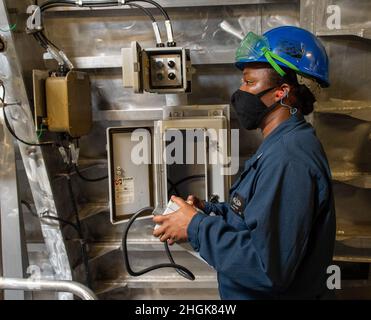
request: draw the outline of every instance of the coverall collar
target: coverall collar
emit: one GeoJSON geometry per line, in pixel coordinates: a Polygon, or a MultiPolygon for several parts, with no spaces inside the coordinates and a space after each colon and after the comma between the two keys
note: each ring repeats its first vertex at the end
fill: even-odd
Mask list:
{"type": "Polygon", "coordinates": [[[245,170],[249,166],[254,164],[263,154],[267,149],[286,133],[292,130],[300,124],[305,122],[304,116],[298,112],[292,115],[288,119],[283,122],[277,127],[265,138],[260,146],[254,155],[247,161],[245,165],[245,170]]]}

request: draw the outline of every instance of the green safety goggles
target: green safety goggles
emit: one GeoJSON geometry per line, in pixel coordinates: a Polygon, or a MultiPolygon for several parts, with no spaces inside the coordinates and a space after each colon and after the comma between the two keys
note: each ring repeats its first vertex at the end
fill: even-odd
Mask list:
{"type": "Polygon", "coordinates": [[[278,61],[289,68],[297,72],[299,72],[298,68],[290,62],[271,51],[268,39],[263,36],[259,36],[250,31],[242,41],[239,47],[236,52],[236,62],[258,62],[258,59],[264,56],[268,63],[282,76],[286,75],[285,71],[275,62],[278,61]]]}

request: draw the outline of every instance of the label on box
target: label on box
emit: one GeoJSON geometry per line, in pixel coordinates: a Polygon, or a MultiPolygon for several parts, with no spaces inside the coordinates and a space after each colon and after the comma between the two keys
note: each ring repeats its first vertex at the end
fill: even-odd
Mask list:
{"type": "Polygon", "coordinates": [[[121,205],[134,203],[134,178],[132,177],[126,177],[124,178],[119,178],[115,180],[115,199],[116,205],[121,205]]]}

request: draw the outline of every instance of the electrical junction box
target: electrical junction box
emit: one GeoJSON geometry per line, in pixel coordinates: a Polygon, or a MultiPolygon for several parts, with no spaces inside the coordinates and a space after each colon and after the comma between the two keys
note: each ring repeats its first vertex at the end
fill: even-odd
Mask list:
{"type": "Polygon", "coordinates": [[[153,178],[151,154],[152,136],[150,128],[138,128],[121,127],[119,128],[108,128],[107,132],[109,185],[111,223],[116,224],[128,221],[135,212],[147,206],[153,206],[153,178]],[[139,159],[135,160],[134,149],[143,146],[142,152],[146,160],[139,159]],[[144,136],[148,139],[141,143],[132,138],[134,131],[140,135],[144,136]]]}
{"type": "MultiPolygon", "coordinates": [[[[153,120],[153,115],[148,114],[148,119],[133,121],[122,127],[107,128],[107,142],[109,177],[109,196],[111,223],[117,224],[126,222],[139,210],[145,207],[155,207],[153,214],[162,214],[171,208],[168,204],[172,194],[186,198],[189,194],[193,194],[203,200],[210,200],[216,197],[221,201],[227,201],[231,179],[230,175],[224,173],[230,165],[228,161],[231,154],[229,124],[230,118],[228,105],[193,105],[187,106],[165,107],[163,111],[163,120],[153,120]],[[179,162],[173,162],[174,158],[178,158],[179,162]]],[[[141,218],[148,218],[149,213],[141,218]]]]}
{"type": "Polygon", "coordinates": [[[43,122],[43,120],[47,118],[46,103],[45,83],[47,78],[49,77],[49,71],[45,70],[33,70],[33,88],[34,106],[35,124],[36,130],[41,130],[41,125],[43,122]]]}
{"type": "Polygon", "coordinates": [[[142,50],[140,46],[137,42],[132,42],[131,47],[122,49],[123,63],[123,83],[125,88],[133,88],[135,93],[142,93],[143,91],[163,94],[190,93],[192,84],[192,70],[190,55],[190,51],[180,47],[167,47],[147,49],[142,50]]]}
{"type": "Polygon", "coordinates": [[[76,138],[88,134],[91,129],[92,125],[91,89],[89,77],[87,73],[74,71],[69,71],[66,76],[61,77],[53,75],[45,78],[45,72],[34,72],[35,122],[41,117],[47,126],[49,131],[54,132],[66,132],[72,137],[76,138]]]}
{"type": "MultiPolygon", "coordinates": [[[[220,153],[223,153],[223,157],[228,155],[227,150],[228,146],[221,141],[215,141],[208,136],[209,130],[217,132],[223,129],[227,130],[228,123],[225,116],[205,118],[204,117],[180,118],[169,119],[155,122],[155,139],[154,144],[156,161],[160,166],[157,171],[156,181],[158,182],[159,196],[157,200],[160,207],[166,207],[169,196],[169,190],[168,181],[174,181],[174,176],[178,176],[177,180],[181,180],[195,174],[201,177],[202,184],[191,193],[197,196],[197,197],[204,200],[209,201],[212,195],[218,194],[220,201],[225,201],[228,186],[229,177],[221,175],[222,167],[221,163],[211,164],[209,160],[212,158],[216,159],[220,153]],[[163,152],[166,147],[166,140],[170,140],[173,131],[182,133],[184,144],[184,150],[183,155],[184,159],[183,164],[173,164],[171,160],[167,158],[163,160],[165,154],[170,156],[169,152],[163,152]],[[194,146],[194,160],[187,164],[187,150],[190,151],[192,143],[194,146]],[[193,139],[184,139],[189,133],[191,136],[193,131],[198,139],[196,145],[193,139]],[[187,170],[197,171],[192,173],[187,170]]],[[[181,195],[186,198],[188,194],[181,195]]]]}
{"type": "Polygon", "coordinates": [[[70,71],[65,77],[53,76],[49,77],[46,81],[46,87],[47,122],[49,131],[56,132],[67,132],[73,137],[79,137],[88,134],[91,129],[92,125],[91,89],[89,76],[86,73],[74,71],[70,71]]]}

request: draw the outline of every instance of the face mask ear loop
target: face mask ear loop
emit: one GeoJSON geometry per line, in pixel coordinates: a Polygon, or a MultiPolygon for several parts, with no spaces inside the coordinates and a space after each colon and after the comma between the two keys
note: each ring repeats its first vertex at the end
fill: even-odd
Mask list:
{"type": "Polygon", "coordinates": [[[297,113],[297,108],[295,107],[290,106],[284,103],[283,100],[284,98],[288,98],[289,97],[289,93],[287,90],[286,93],[280,100],[280,104],[285,107],[289,109],[290,110],[290,114],[293,115],[297,113]]]}
{"type": "Polygon", "coordinates": [[[290,110],[290,114],[293,115],[297,113],[298,109],[296,107],[292,107],[290,110]]]}

